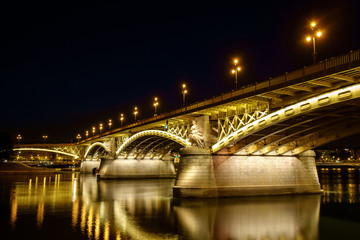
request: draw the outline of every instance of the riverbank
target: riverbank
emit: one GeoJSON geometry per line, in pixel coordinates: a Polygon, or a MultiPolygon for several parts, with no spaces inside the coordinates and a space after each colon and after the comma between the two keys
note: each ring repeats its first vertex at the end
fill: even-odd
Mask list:
{"type": "Polygon", "coordinates": [[[39,167],[31,167],[23,163],[19,162],[1,162],[0,165],[0,174],[28,174],[37,173],[35,174],[42,173],[47,173],[60,172],[54,169],[50,169],[39,167]]]}

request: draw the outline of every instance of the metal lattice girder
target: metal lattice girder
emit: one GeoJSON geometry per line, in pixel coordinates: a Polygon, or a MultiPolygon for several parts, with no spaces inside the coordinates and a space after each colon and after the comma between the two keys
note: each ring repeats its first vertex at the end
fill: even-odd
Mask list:
{"type": "Polygon", "coordinates": [[[54,150],[57,150],[62,152],[69,153],[79,156],[81,156],[82,155],[84,151],[84,147],[80,145],[73,145],[71,146],[60,146],[54,147],[54,150]]]}
{"type": "Polygon", "coordinates": [[[256,111],[252,113],[244,113],[241,115],[235,115],[231,118],[229,117],[225,117],[225,119],[218,119],[218,140],[220,140],[229,135],[233,133],[242,127],[258,119],[263,117],[269,113],[269,109],[266,109],[262,111],[256,111]]]}
{"type": "Polygon", "coordinates": [[[169,127],[168,132],[172,133],[176,135],[185,139],[187,139],[189,134],[190,128],[189,124],[180,124],[176,123],[178,124],[173,124],[169,125],[169,127]]]}
{"type": "Polygon", "coordinates": [[[332,105],[343,103],[349,101],[360,98],[360,84],[354,84],[356,85],[349,86],[310,98],[306,100],[293,104],[265,116],[249,123],[241,127],[232,133],[228,135],[222,139],[212,146],[212,150],[214,153],[219,151],[240,140],[263,129],[268,128],[292,118],[299,117],[306,114],[323,109],[332,105]]]}
{"type": "Polygon", "coordinates": [[[115,146],[116,144],[116,149],[117,149],[130,137],[127,135],[122,135],[118,137],[116,137],[115,146]]]}

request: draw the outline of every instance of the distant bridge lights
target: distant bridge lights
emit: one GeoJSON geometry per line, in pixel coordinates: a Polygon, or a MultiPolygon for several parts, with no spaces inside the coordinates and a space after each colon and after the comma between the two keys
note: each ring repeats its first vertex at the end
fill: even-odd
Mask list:
{"type": "Polygon", "coordinates": [[[188,92],[188,90],[186,88],[186,84],[182,84],[182,89],[183,103],[183,108],[185,105],[185,97],[188,92]]]}
{"type": "Polygon", "coordinates": [[[124,116],[124,115],[122,112],[120,116],[121,128],[123,126],[124,116]]]}
{"type": "Polygon", "coordinates": [[[138,112],[138,108],[136,107],[134,107],[134,118],[136,123],[136,120],[138,112]]]}
{"type": "Polygon", "coordinates": [[[157,116],[157,108],[159,104],[158,99],[156,96],[154,99],[154,105],[153,103],[154,109],[154,116],[157,116]]]}
{"type": "Polygon", "coordinates": [[[112,123],[112,119],[109,119],[108,125],[109,127],[109,131],[111,129],[112,123]]]}
{"type": "Polygon", "coordinates": [[[238,79],[238,72],[242,71],[241,70],[241,68],[242,67],[238,66],[238,59],[234,59],[234,70],[233,68],[231,72],[233,72],[231,73],[235,75],[235,90],[237,90],[238,84],[237,77],[238,79]]]}
{"type": "Polygon", "coordinates": [[[322,36],[322,33],[318,28],[317,24],[315,22],[311,22],[310,26],[311,32],[311,33],[306,39],[309,43],[312,39],[313,49],[313,59],[314,65],[316,62],[316,54],[317,56],[316,48],[315,39],[322,36]]]}
{"type": "Polygon", "coordinates": [[[22,139],[22,137],[19,133],[16,138],[18,143],[19,144],[22,139]]]}

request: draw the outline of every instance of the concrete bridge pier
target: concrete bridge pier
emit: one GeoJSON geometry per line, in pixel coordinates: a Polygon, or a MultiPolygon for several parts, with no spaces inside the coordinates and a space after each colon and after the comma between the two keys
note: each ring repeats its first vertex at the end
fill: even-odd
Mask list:
{"type": "Polygon", "coordinates": [[[115,179],[154,178],[175,178],[176,175],[175,170],[173,159],[169,158],[157,159],[131,159],[117,158],[115,159],[106,157],[101,159],[101,163],[99,173],[99,179],[115,179]]]}
{"type": "Polygon", "coordinates": [[[81,162],[80,169],[80,173],[94,173],[98,171],[100,166],[100,160],[85,160],[81,162]]]}
{"type": "Polygon", "coordinates": [[[209,150],[193,147],[185,148],[180,151],[181,157],[179,170],[173,190],[174,197],[195,197],[202,198],[246,196],[291,194],[308,193],[319,193],[321,191],[315,164],[315,155],[314,151],[309,150],[297,156],[282,156],[228,155],[221,155],[211,154],[209,150]]]}

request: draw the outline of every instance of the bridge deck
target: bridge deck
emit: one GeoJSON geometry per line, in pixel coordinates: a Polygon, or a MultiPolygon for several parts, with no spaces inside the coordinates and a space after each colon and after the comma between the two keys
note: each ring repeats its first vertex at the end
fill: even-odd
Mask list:
{"type": "Polygon", "coordinates": [[[78,144],[88,144],[98,139],[105,138],[113,136],[118,137],[129,131],[138,132],[147,129],[163,129],[167,123],[171,124],[175,122],[188,122],[191,115],[210,115],[212,119],[217,119],[222,117],[234,115],[240,111],[245,111],[250,112],[256,109],[277,109],[312,96],[345,86],[353,84],[358,82],[360,78],[360,49],[344,55],[320,62],[316,64],[299,69],[259,83],[243,87],[236,91],[234,91],[183,107],[179,109],[150,118],[142,120],[132,124],[96,135],[83,140],[78,144]]]}

